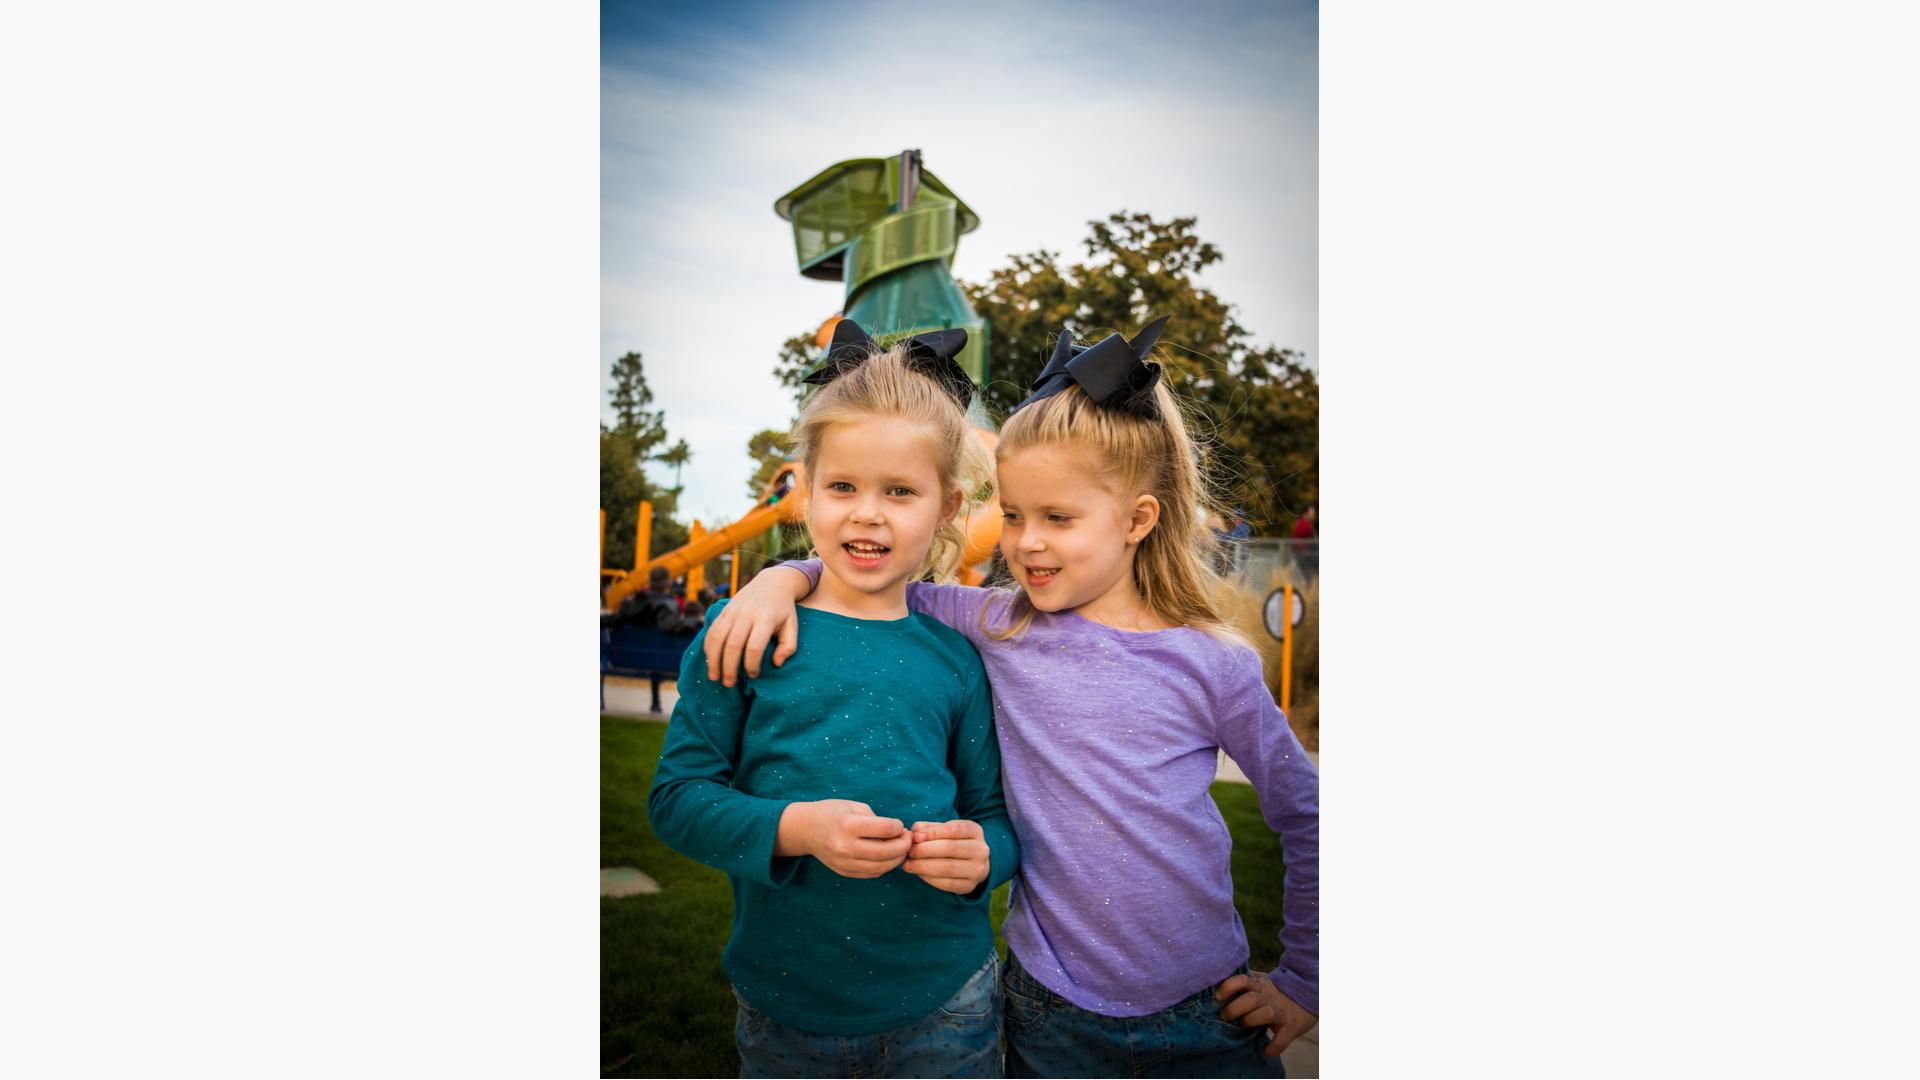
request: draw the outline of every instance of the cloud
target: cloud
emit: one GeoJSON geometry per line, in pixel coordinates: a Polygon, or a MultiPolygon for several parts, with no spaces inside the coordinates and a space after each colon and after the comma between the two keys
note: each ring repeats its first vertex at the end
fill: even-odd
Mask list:
{"type": "Polygon", "coordinates": [[[737,7],[694,18],[663,11],[609,19],[602,75],[602,366],[632,348],[646,355],[648,377],[673,433],[694,447],[683,506],[712,525],[744,511],[745,442],[753,431],[788,421],[792,399],[770,374],[780,342],[840,308],[841,287],[798,277],[788,227],[771,210],[773,199],[836,161],[921,148],[932,169],[981,215],[982,227],[961,240],[955,274],[978,279],[1012,253],[1045,248],[1079,256],[1088,221],[1120,209],[1199,217],[1199,231],[1227,255],[1202,281],[1233,304],[1258,340],[1305,350],[1317,361],[1317,18],[1311,5],[990,5],[960,9],[846,4],[737,7]]]}

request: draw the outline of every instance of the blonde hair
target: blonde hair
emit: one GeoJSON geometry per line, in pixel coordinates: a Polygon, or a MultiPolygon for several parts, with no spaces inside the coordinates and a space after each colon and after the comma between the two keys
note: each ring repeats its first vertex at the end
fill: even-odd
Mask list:
{"type": "MultiPolygon", "coordinates": [[[[835,423],[891,416],[920,426],[930,441],[939,475],[942,506],[956,489],[964,493],[960,514],[945,517],[937,528],[927,554],[911,576],[916,580],[928,577],[945,583],[955,579],[966,541],[961,524],[967,497],[990,486],[991,465],[983,445],[971,434],[962,408],[937,382],[907,366],[905,345],[898,345],[874,355],[818,390],[804,408],[791,435],[811,486],[823,438],[835,423]]],[[[811,497],[806,521],[812,534],[811,497]]]]}
{"type": "MultiPolygon", "coordinates": [[[[1106,485],[1126,496],[1150,494],[1160,503],[1157,523],[1137,546],[1132,572],[1134,585],[1146,607],[1162,622],[1198,629],[1231,643],[1248,644],[1230,621],[1232,586],[1215,568],[1210,557],[1219,542],[1205,524],[1205,515],[1218,507],[1200,474],[1196,447],[1180,405],[1163,380],[1151,390],[1160,415],[1155,419],[1097,405],[1076,385],[1018,410],[1002,426],[996,456],[1000,460],[1035,446],[1067,446],[1087,450],[1106,485]]],[[[1036,611],[1026,593],[1018,587],[1005,605],[983,605],[983,619],[988,606],[1005,610],[1007,625],[986,632],[997,641],[1015,637],[1030,627],[1036,611]]]]}

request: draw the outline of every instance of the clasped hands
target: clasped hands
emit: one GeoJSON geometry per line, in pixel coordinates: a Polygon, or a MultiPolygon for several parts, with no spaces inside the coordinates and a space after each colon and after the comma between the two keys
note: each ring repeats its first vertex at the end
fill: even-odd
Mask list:
{"type": "Polygon", "coordinates": [[[779,821],[774,854],[784,856],[812,855],[836,873],[849,878],[876,878],[898,867],[937,888],[960,895],[970,893],[990,876],[990,851],[980,824],[969,820],[955,820],[942,823],[916,822],[909,828],[898,819],[877,817],[868,805],[853,800],[832,799],[788,804],[779,821]]]}

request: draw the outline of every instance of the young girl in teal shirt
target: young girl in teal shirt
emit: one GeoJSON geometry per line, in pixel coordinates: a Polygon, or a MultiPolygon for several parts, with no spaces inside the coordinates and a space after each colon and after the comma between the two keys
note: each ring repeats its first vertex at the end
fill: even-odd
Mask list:
{"type": "Polygon", "coordinates": [[[950,579],[962,546],[954,515],[987,466],[960,409],[972,385],[952,361],[965,333],[930,334],[881,353],[852,322],[843,322],[795,436],[807,477],[809,527],[824,564],[819,587],[797,613],[810,638],[807,657],[749,685],[732,688],[708,679],[701,641],[689,648],[648,806],[654,829],[670,847],[729,873],[734,893],[734,929],[721,959],[739,1000],[736,1034],[744,1076],[1000,1076],[1002,1067],[999,972],[989,914],[988,894],[1014,874],[1019,854],[1004,802],[990,696],[979,656],[963,635],[906,608],[906,584],[929,571],[950,579]],[[914,843],[937,825],[942,839],[914,843]]]}

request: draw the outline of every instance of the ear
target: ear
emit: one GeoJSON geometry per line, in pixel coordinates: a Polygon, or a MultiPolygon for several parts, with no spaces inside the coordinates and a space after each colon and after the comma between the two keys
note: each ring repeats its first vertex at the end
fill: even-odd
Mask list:
{"type": "Polygon", "coordinates": [[[965,495],[964,491],[957,487],[949,493],[943,520],[950,520],[957,514],[964,501],[965,495]]]}
{"type": "Polygon", "coordinates": [[[1156,527],[1160,514],[1160,504],[1155,496],[1144,494],[1137,497],[1134,502],[1127,538],[1128,545],[1139,544],[1156,527]]]}

